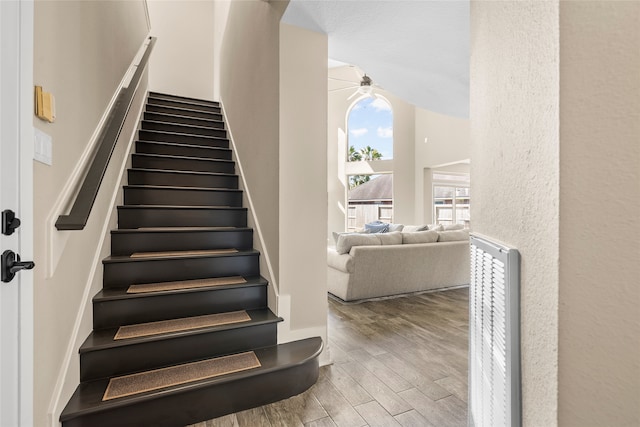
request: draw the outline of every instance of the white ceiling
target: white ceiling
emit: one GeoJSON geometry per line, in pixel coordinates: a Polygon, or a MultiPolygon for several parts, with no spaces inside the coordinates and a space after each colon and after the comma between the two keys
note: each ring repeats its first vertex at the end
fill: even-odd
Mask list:
{"type": "Polygon", "coordinates": [[[375,83],[399,97],[421,108],[458,117],[468,117],[469,111],[469,2],[465,0],[394,0],[357,0],[291,0],[283,18],[283,22],[328,35],[329,57],[334,60],[356,65],[369,75],[375,83]]]}

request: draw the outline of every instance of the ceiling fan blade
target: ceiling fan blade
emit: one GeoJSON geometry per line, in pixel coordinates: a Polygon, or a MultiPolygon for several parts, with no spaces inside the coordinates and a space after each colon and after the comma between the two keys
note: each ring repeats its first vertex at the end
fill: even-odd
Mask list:
{"type": "Polygon", "coordinates": [[[354,97],[359,94],[359,92],[357,89],[353,94],[348,97],[347,100],[351,100],[354,97]]]}
{"type": "Polygon", "coordinates": [[[352,80],[336,78],[332,77],[328,77],[329,80],[332,80],[337,81],[350,83],[355,85],[358,84],[358,83],[352,80]]]}
{"type": "Polygon", "coordinates": [[[348,87],[339,88],[333,89],[329,89],[328,92],[333,92],[345,90],[350,90],[356,87],[354,86],[350,86],[348,87]]]}

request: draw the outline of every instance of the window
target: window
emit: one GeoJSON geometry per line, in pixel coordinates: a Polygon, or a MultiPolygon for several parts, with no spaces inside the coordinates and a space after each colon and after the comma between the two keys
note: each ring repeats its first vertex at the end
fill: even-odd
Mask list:
{"type": "Polygon", "coordinates": [[[434,222],[445,225],[458,224],[463,224],[466,228],[470,228],[470,191],[468,183],[469,178],[468,174],[455,174],[433,173],[434,183],[433,189],[434,217],[434,222]]]}
{"type": "Polygon", "coordinates": [[[348,117],[348,146],[347,161],[364,161],[387,160],[393,158],[393,117],[390,104],[381,97],[367,97],[356,103],[350,111],[348,117]]]}
{"type": "MultiPolygon", "coordinates": [[[[389,223],[393,222],[393,174],[383,174],[379,175],[362,175],[367,178],[365,182],[348,190],[347,231],[352,231],[363,228],[366,223],[377,221],[381,221],[389,223]]],[[[352,176],[349,177],[351,181],[352,176]]]]}

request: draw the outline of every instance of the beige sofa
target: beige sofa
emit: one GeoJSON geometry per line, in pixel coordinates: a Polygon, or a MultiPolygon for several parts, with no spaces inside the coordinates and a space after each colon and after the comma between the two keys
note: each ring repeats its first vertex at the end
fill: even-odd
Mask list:
{"type": "MultiPolygon", "coordinates": [[[[328,292],[345,301],[350,301],[466,285],[470,282],[469,240],[441,241],[430,243],[397,243],[397,239],[391,239],[385,236],[379,242],[368,246],[366,242],[347,248],[328,248],[328,292]],[[338,253],[347,250],[349,253],[338,253]]],[[[406,242],[413,240],[404,238],[406,242]]]]}

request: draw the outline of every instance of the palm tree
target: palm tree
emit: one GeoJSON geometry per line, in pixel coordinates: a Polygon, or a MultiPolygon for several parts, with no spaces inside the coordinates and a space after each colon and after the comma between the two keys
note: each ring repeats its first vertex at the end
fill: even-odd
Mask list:
{"type": "MultiPolygon", "coordinates": [[[[370,161],[379,160],[383,157],[381,153],[376,149],[369,146],[362,148],[358,151],[356,151],[354,146],[350,145],[349,148],[348,161],[370,161]]],[[[354,175],[349,177],[349,185],[351,189],[366,182],[370,180],[370,175],[354,175]]]]}

